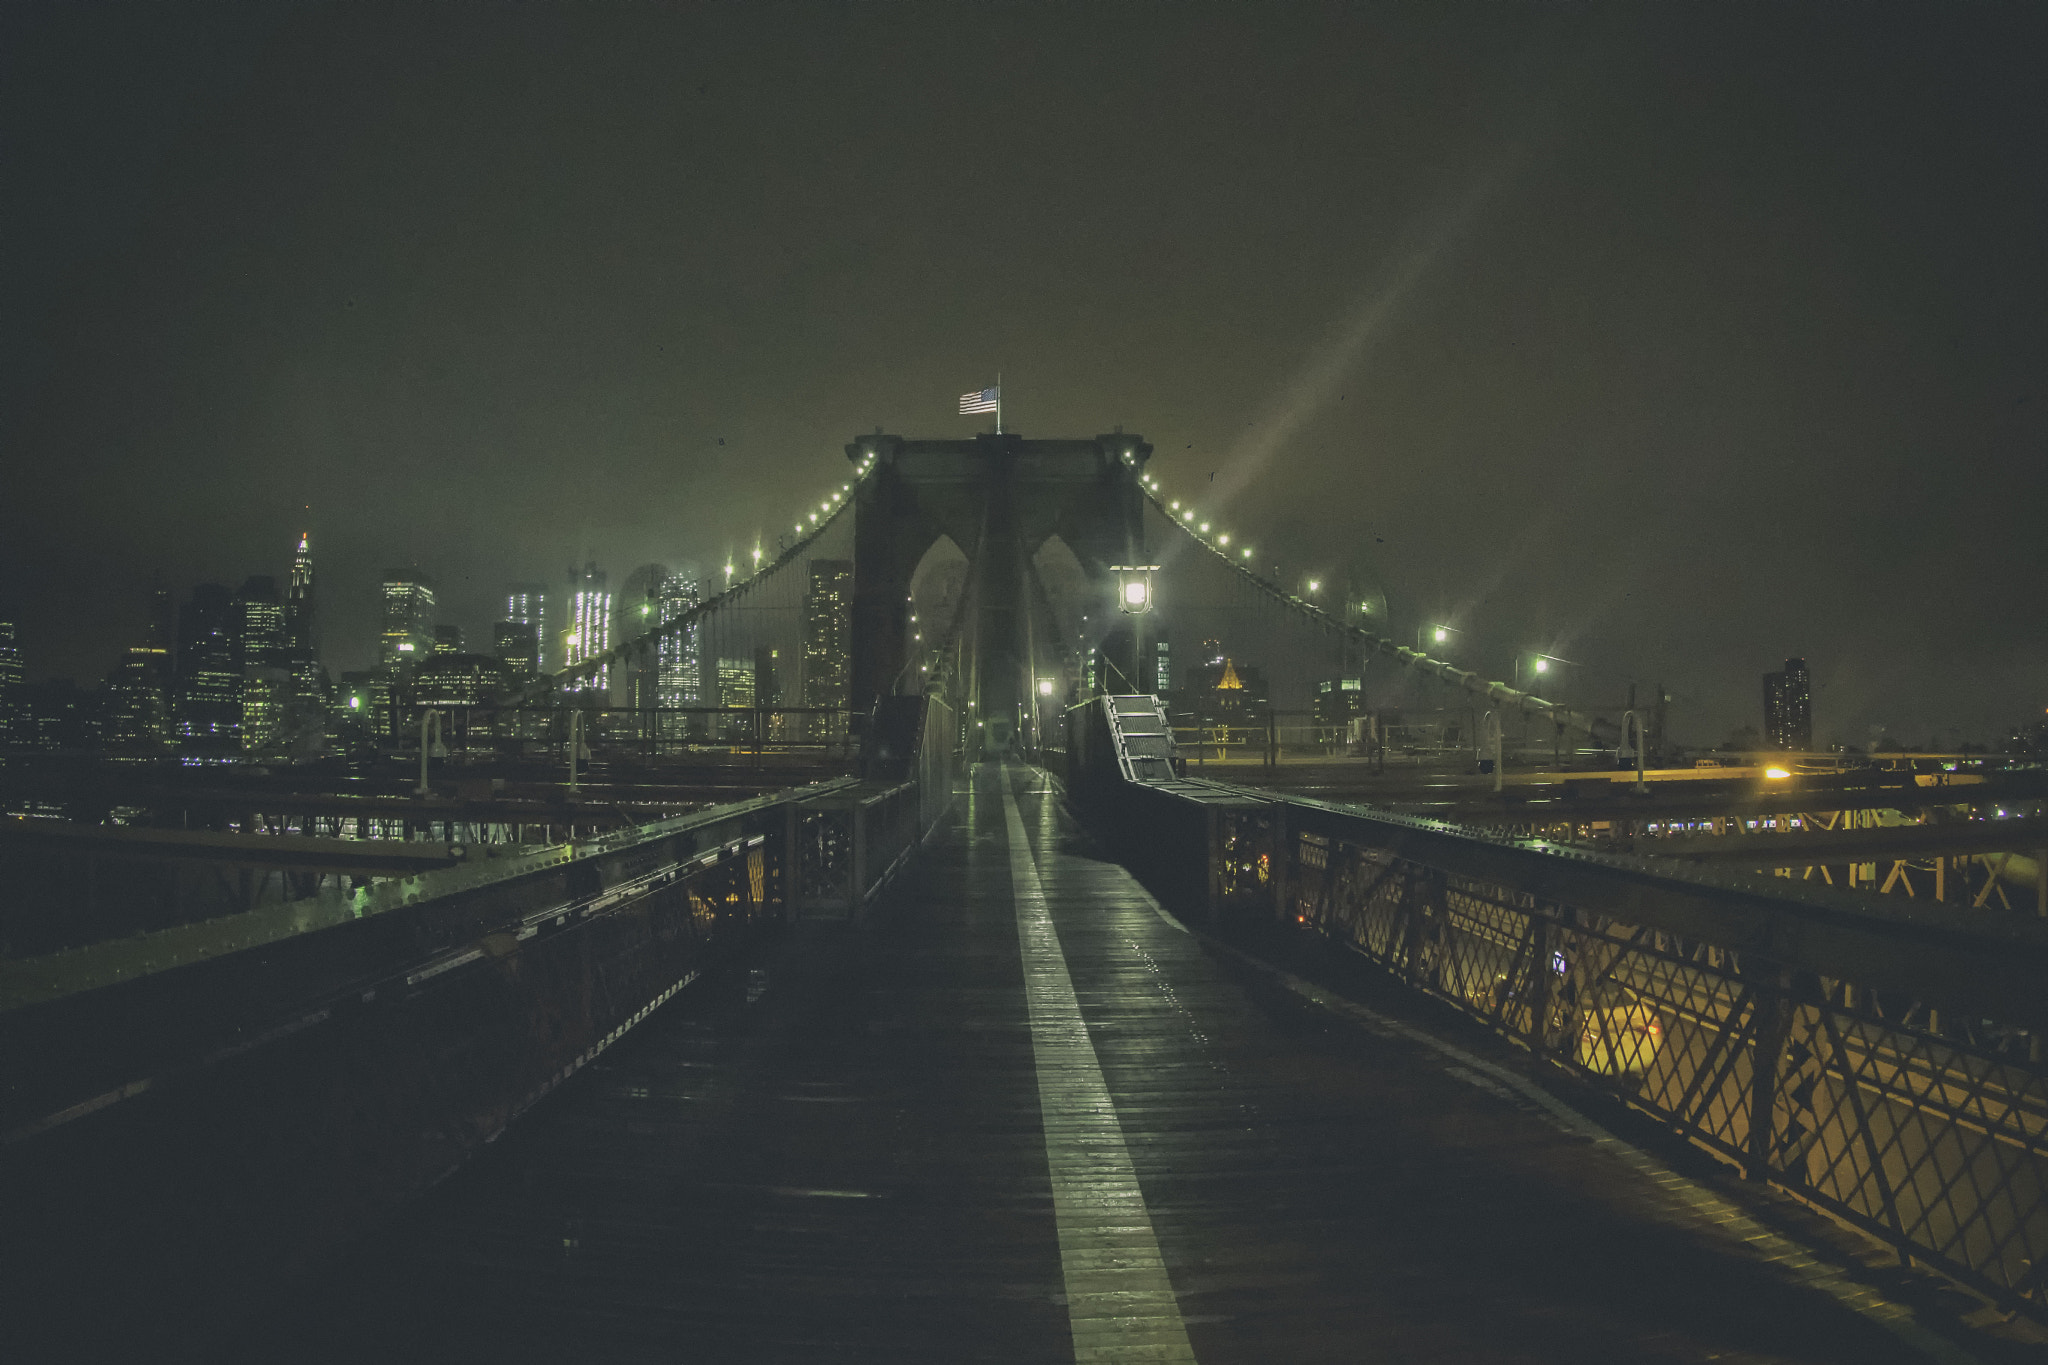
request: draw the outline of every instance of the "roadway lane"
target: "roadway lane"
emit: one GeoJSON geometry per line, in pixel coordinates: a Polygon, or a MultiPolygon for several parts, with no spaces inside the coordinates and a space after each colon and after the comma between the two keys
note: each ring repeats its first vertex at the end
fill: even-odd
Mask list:
{"type": "Polygon", "coordinates": [[[1684,1205],[1638,1163],[1412,1038],[1346,1028],[1171,920],[1121,869],[1092,855],[1034,772],[983,767],[924,857],[861,930],[812,925],[787,937],[757,973],[692,988],[527,1117],[492,1150],[214,1358],[368,1360],[1045,1362],[1077,1359],[1224,1362],[1497,1361],[1906,1361],[1925,1357],[1684,1205]]]}

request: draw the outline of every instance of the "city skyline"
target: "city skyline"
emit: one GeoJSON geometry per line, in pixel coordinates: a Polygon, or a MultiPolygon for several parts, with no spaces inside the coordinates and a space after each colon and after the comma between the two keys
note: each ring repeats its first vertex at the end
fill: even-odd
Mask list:
{"type": "Polygon", "coordinates": [[[1003,373],[1005,426],[1037,437],[1140,428],[1157,443],[1156,473],[1308,571],[1366,561],[1402,619],[1451,620],[1480,638],[1670,682],[1681,722],[1708,736],[1754,722],[1756,677],[1792,654],[1810,658],[1822,728],[1995,731],[2041,709],[2048,640],[2012,625],[2048,614],[2037,532],[2048,495],[2031,471],[2048,437],[2044,184],[2030,169],[2048,111],[2023,55],[2043,49],[2043,15],[1981,8],[1957,24],[1837,21],[1825,12],[1497,11],[1451,6],[1276,24],[1247,11],[1160,30],[1129,8],[1081,18],[864,13],[497,15],[435,7],[399,47],[367,16],[289,6],[186,24],[173,8],[39,12],[0,54],[0,87],[36,116],[17,165],[0,347],[0,444],[31,465],[0,543],[0,615],[21,625],[33,676],[102,676],[140,626],[150,587],[280,574],[272,547],[310,505],[337,665],[376,612],[376,573],[418,562],[473,640],[506,583],[598,559],[613,573],[690,553],[709,565],[774,535],[793,503],[840,476],[844,431],[966,434],[956,395],[1003,373]],[[961,110],[942,124],[835,94],[850,61],[961,110]],[[1113,184],[1124,206],[1115,230],[1077,230],[1071,207],[1113,184]],[[1018,58],[986,71],[958,57],[992,42],[1018,58]],[[1330,94],[1314,119],[1290,100],[1305,80],[1330,94]],[[1664,79],[1691,62],[1728,74],[1713,83],[1664,79]]]}

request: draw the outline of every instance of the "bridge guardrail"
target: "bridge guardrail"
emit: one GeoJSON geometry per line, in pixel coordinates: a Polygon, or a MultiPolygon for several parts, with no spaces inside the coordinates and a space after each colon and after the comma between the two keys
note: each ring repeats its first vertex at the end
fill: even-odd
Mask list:
{"type": "MultiPolygon", "coordinates": [[[[950,801],[951,742],[920,756],[908,782],[839,780],[516,856],[376,883],[353,895],[316,898],[0,966],[0,1201],[11,1213],[0,1243],[38,1247],[37,1273],[10,1284],[8,1294],[68,1302],[81,1279],[144,1286],[183,1311],[218,1289],[293,1270],[443,1177],[529,1107],[586,1066],[757,928],[801,911],[807,850],[834,847],[845,854],[843,902],[860,903],[901,866],[950,801]]],[[[933,706],[932,735],[951,735],[944,706],[933,706]]]]}
{"type": "Polygon", "coordinates": [[[1742,1169],[2011,1309],[2048,1321],[2048,989],[2048,925],[2028,917],[1920,905],[1641,858],[1598,855],[1197,780],[1129,787],[1126,850],[1170,893],[1221,921],[1283,922],[1362,955],[1414,989],[1451,1005],[1550,1064],[1617,1097],[1742,1169]]]}

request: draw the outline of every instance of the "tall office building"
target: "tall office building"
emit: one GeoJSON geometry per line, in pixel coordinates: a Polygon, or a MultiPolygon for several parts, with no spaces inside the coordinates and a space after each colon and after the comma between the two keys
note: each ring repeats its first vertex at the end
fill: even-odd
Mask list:
{"type": "Polygon", "coordinates": [[[1789,658],[1782,671],[1764,675],[1764,733],[1767,744],[1775,748],[1791,751],[1810,751],[1812,747],[1812,727],[1809,676],[1803,658],[1789,658]]]}
{"type": "Polygon", "coordinates": [[[535,669],[550,667],[556,655],[549,648],[549,627],[547,618],[549,595],[543,585],[534,583],[514,584],[507,592],[505,621],[530,626],[537,643],[534,665],[535,669]]]}
{"type": "Polygon", "coordinates": [[[20,710],[23,669],[16,625],[10,621],[0,621],[0,742],[13,742],[16,738],[16,718],[20,710]]]}
{"type": "Polygon", "coordinates": [[[130,647],[119,666],[106,682],[104,738],[114,748],[144,750],[159,746],[169,737],[172,660],[171,598],[167,590],[154,593],[143,645],[130,647]]]}
{"type": "Polygon", "coordinates": [[[239,747],[241,736],[241,675],[237,665],[235,600],[229,589],[216,583],[195,586],[189,601],[179,609],[172,714],[174,736],[182,744],[198,749],[225,749],[239,747]]]}
{"type": "MultiPolygon", "coordinates": [[[[613,649],[628,645],[650,632],[659,622],[660,591],[670,572],[664,564],[648,563],[631,570],[613,597],[613,614],[610,641],[613,649]]],[[[668,727],[654,724],[647,711],[659,704],[659,659],[655,652],[628,651],[613,671],[612,682],[625,703],[642,713],[642,723],[651,726],[641,732],[644,737],[665,734],[668,727]]]]}
{"type": "MultiPolygon", "coordinates": [[[[569,575],[569,621],[564,637],[563,665],[572,666],[604,653],[611,647],[612,597],[607,587],[606,574],[591,560],[581,572],[571,569],[569,575]]],[[[608,695],[610,687],[610,668],[606,667],[576,690],[589,694],[608,695]]]]}
{"type": "Polygon", "coordinates": [[[536,673],[540,666],[540,650],[539,633],[533,625],[520,620],[503,620],[494,625],[494,652],[497,658],[507,663],[516,675],[527,676],[536,673]]]}
{"type": "Polygon", "coordinates": [[[295,657],[314,658],[316,653],[313,642],[314,568],[310,547],[310,532],[302,532],[290,569],[284,609],[284,629],[286,645],[295,657]]]}
{"type": "Polygon", "coordinates": [[[380,661],[387,666],[408,661],[431,651],[433,644],[433,620],[435,612],[435,595],[431,580],[415,569],[393,569],[385,574],[383,584],[383,626],[380,638],[380,661]]]}
{"type": "MultiPolygon", "coordinates": [[[[699,705],[702,697],[701,625],[694,623],[661,638],[658,645],[656,697],[658,706],[669,707],[699,705]]],[[[701,603],[701,588],[696,576],[685,573],[672,573],[661,583],[655,606],[656,624],[667,624],[696,608],[701,603]]]]}
{"type": "Polygon", "coordinates": [[[280,601],[274,577],[251,576],[233,601],[235,668],[240,677],[241,745],[252,752],[276,747],[284,735],[291,689],[290,652],[287,642],[286,609],[280,601]]]}
{"type": "MultiPolygon", "coordinates": [[[[717,662],[716,670],[718,687],[717,704],[723,707],[753,707],[755,703],[755,662],[749,658],[722,657],[717,662]]],[[[729,739],[740,739],[752,735],[752,719],[744,716],[720,717],[722,737],[729,739]]]]}
{"type": "MultiPolygon", "coordinates": [[[[809,584],[803,612],[801,656],[801,704],[808,707],[846,707],[849,703],[850,630],[853,566],[851,560],[815,559],[810,562],[809,584]]],[[[833,738],[845,733],[844,716],[824,715],[809,717],[807,729],[814,738],[833,738]]]]}

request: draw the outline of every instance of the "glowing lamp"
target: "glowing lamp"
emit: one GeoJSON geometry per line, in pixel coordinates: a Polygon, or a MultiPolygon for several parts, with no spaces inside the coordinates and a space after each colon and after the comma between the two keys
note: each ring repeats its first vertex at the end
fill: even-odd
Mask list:
{"type": "Polygon", "coordinates": [[[1111,565],[1110,570],[1118,575],[1118,587],[1117,598],[1120,609],[1126,614],[1143,614],[1149,610],[1152,598],[1152,574],[1158,570],[1158,565],[1111,565]]]}
{"type": "Polygon", "coordinates": [[[1047,678],[1038,680],[1038,691],[1040,696],[1049,697],[1053,695],[1054,689],[1054,681],[1047,678]]]}
{"type": "Polygon", "coordinates": [[[1775,766],[1767,767],[1764,775],[1767,779],[1776,780],[1789,778],[1792,774],[1786,769],[1775,766]]]}

